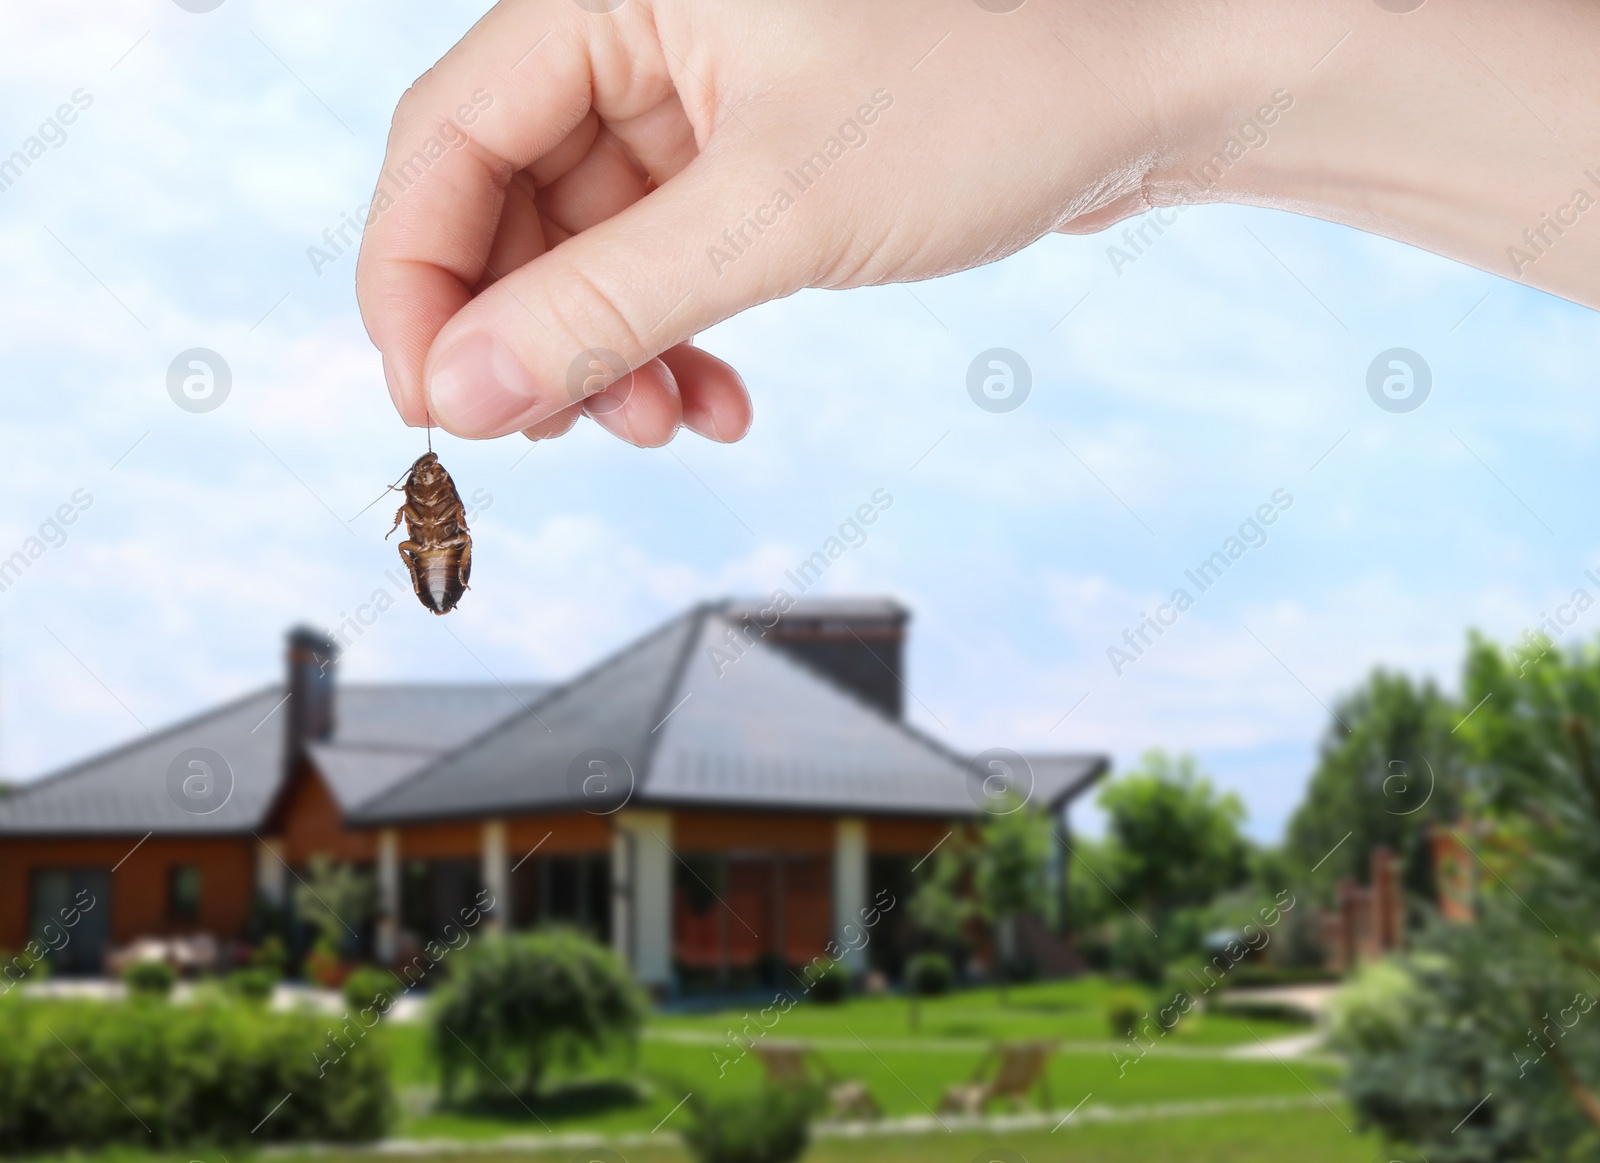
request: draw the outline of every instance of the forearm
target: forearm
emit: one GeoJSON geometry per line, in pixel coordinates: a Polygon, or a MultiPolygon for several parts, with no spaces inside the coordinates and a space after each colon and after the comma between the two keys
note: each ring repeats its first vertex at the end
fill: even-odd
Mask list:
{"type": "Polygon", "coordinates": [[[1584,0],[1435,0],[1404,16],[1385,11],[1372,0],[1299,0],[1292,4],[1228,4],[1217,50],[1227,82],[1212,140],[1190,133],[1172,161],[1152,172],[1147,194],[1154,203],[1228,201],[1288,209],[1395,238],[1600,309],[1600,6],[1584,0]],[[1255,113],[1277,93],[1293,98],[1268,127],[1255,113]],[[1267,140],[1231,146],[1242,135],[1267,140]]]}

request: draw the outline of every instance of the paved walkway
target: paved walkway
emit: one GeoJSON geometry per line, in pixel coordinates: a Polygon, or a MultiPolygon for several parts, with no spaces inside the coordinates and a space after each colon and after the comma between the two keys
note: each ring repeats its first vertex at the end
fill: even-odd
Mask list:
{"type": "MultiPolygon", "coordinates": [[[[1329,1109],[1342,1098],[1335,1094],[1312,1094],[1302,1097],[1241,1099],[1141,1104],[1113,1107],[1091,1102],[1091,1094],[1072,1109],[980,1117],[923,1116],[850,1123],[818,1123],[813,1126],[813,1137],[844,1139],[941,1134],[975,1130],[996,1133],[1049,1129],[1051,1133],[1068,1133],[1077,1126],[1090,1123],[1114,1123],[1200,1117],[1218,1117],[1248,1112],[1329,1109]]],[[[575,1133],[513,1136],[481,1141],[442,1139],[389,1139],[364,1149],[342,1145],[290,1144],[266,1148],[263,1154],[346,1153],[353,1151],[397,1156],[518,1152],[571,1151],[604,1146],[622,1149],[647,1145],[669,1145],[679,1141],[675,1132],[659,1130],[651,1133],[615,1136],[575,1133]]]]}
{"type": "Polygon", "coordinates": [[[1340,987],[1340,983],[1313,983],[1300,985],[1230,989],[1220,995],[1224,1008],[1228,1002],[1257,1003],[1287,1006],[1300,1011],[1319,1024],[1325,1023],[1329,1016],[1332,998],[1340,987]]]}
{"type": "MultiPolygon", "coordinates": [[[[1320,1046],[1324,1035],[1320,1030],[1257,1043],[1223,1046],[1189,1046],[1158,1043],[1148,1051],[1163,1057],[1220,1060],[1267,1058],[1299,1058],[1311,1053],[1320,1046]]],[[[870,1039],[873,1049],[942,1054],[969,1054],[990,1049],[996,1042],[1008,1039],[993,1037],[933,1038],[875,1038],[870,1039]]],[[[727,1042],[726,1036],[697,1031],[646,1029],[641,1036],[647,1040],[686,1045],[722,1046],[727,1042]]],[[[1114,1040],[1058,1041],[1055,1053],[1071,1055],[1101,1055],[1128,1050],[1128,1043],[1114,1040]]],[[[819,1050],[858,1050],[862,1043],[852,1038],[820,1036],[796,1038],[819,1050]]]]}
{"type": "MultiPolygon", "coordinates": [[[[26,984],[21,987],[27,996],[57,998],[80,998],[98,1000],[120,999],[126,995],[125,987],[118,981],[96,979],[62,979],[26,984]]],[[[280,984],[275,987],[270,1006],[273,1010],[311,1009],[321,1013],[341,1014],[349,1007],[340,992],[292,984],[280,984]]],[[[406,994],[396,998],[385,1020],[405,1022],[417,1020],[423,1012],[424,999],[414,994],[406,994]]],[[[190,982],[181,982],[174,988],[173,999],[182,1002],[192,995],[196,987],[190,982]]]]}

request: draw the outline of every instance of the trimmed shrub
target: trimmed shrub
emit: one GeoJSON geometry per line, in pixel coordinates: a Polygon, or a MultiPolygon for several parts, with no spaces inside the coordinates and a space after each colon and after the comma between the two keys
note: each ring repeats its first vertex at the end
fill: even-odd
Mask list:
{"type": "Polygon", "coordinates": [[[250,1004],[263,1005],[270,1001],[278,978],[271,970],[259,967],[234,970],[224,978],[223,984],[226,992],[250,1004]]]}
{"type": "Polygon", "coordinates": [[[485,1093],[500,1093],[503,1085],[519,1088],[522,1099],[534,1096],[547,1069],[555,1064],[577,1065],[586,1055],[621,1045],[633,1046],[646,1012],[646,1001],[622,960],[609,949],[572,930],[552,929],[519,936],[489,935],[462,949],[450,962],[450,980],[431,1009],[435,1047],[441,1065],[443,1094],[452,1095],[458,1075],[466,1071],[485,1093]]]}
{"type": "Polygon", "coordinates": [[[791,1163],[803,1154],[809,1142],[809,1122],[822,1107],[822,1095],[816,1090],[791,1091],[768,1085],[756,1092],[720,1091],[693,1094],[686,1104],[690,1118],[680,1137],[698,1163],[791,1163]]]}
{"type": "Polygon", "coordinates": [[[342,987],[343,997],[351,1013],[356,1013],[366,1007],[377,1006],[386,1011],[392,1004],[394,998],[404,992],[404,987],[391,972],[375,967],[367,966],[355,970],[345,981],[342,987]]]}
{"type": "Polygon", "coordinates": [[[1130,990],[1114,990],[1108,996],[1105,1003],[1105,1011],[1108,1025],[1113,1036],[1124,1039],[1132,1039],[1146,1011],[1145,999],[1139,994],[1130,990]]]}
{"type": "Polygon", "coordinates": [[[838,961],[830,960],[820,965],[813,963],[805,972],[807,983],[807,996],[818,1003],[827,1004],[836,1004],[843,1001],[848,995],[851,983],[850,971],[838,961]]]}
{"type": "Polygon", "coordinates": [[[204,1004],[159,1006],[8,998],[0,1003],[0,1156],[122,1144],[158,1150],[187,1145],[298,1140],[371,1140],[383,1134],[394,1108],[387,1071],[373,1042],[356,1034],[348,1047],[331,1041],[326,1020],[310,1014],[273,1014],[215,996],[204,1004]]]}
{"type": "Polygon", "coordinates": [[[140,960],[130,963],[122,974],[122,980],[130,996],[150,998],[164,998],[171,994],[176,982],[176,972],[167,962],[158,960],[140,960]]]}
{"type": "Polygon", "coordinates": [[[915,955],[908,961],[905,973],[906,983],[911,993],[921,997],[937,997],[947,993],[953,984],[954,972],[950,960],[945,954],[935,951],[929,951],[915,955]]]}

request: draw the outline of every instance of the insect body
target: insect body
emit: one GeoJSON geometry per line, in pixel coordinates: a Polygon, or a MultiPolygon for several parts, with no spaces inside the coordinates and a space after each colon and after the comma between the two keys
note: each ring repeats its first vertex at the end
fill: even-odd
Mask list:
{"type": "Polygon", "coordinates": [[[454,608],[468,586],[471,564],[471,538],[467,527],[465,509],[451,478],[431,450],[414,462],[404,483],[405,502],[397,512],[391,535],[404,518],[408,535],[397,547],[411,575],[415,591],[423,606],[440,616],[454,608]]]}

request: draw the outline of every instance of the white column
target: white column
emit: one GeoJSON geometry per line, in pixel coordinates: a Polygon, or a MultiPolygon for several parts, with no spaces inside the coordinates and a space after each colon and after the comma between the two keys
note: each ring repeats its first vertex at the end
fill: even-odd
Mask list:
{"type": "Polygon", "coordinates": [[[615,815],[614,878],[622,888],[615,903],[620,906],[614,913],[614,946],[628,957],[635,977],[642,985],[663,989],[670,986],[672,977],[672,908],[675,858],[671,850],[672,818],[669,812],[622,810],[615,815]]]}
{"type": "Polygon", "coordinates": [[[496,903],[486,919],[490,928],[502,931],[508,927],[511,915],[510,878],[506,852],[506,828],[504,820],[496,818],[485,821],[482,834],[482,882],[496,903]]]}
{"type": "Polygon", "coordinates": [[[287,870],[281,858],[282,842],[276,839],[260,839],[256,851],[256,888],[259,895],[268,902],[280,908],[287,904],[286,885],[287,870]]]}
{"type": "Polygon", "coordinates": [[[868,965],[865,947],[863,914],[868,898],[867,833],[865,820],[853,817],[841,817],[836,822],[833,874],[834,938],[846,951],[840,960],[854,974],[865,974],[868,965]]]}
{"type": "Polygon", "coordinates": [[[397,956],[400,910],[399,834],[396,828],[385,828],[378,833],[377,868],[378,914],[375,951],[379,962],[386,964],[393,962],[397,956]]]}
{"type": "Polygon", "coordinates": [[[612,836],[611,881],[612,886],[611,945],[614,952],[628,964],[632,966],[633,922],[633,889],[634,873],[632,856],[634,844],[634,833],[621,827],[613,827],[612,836]]]}

